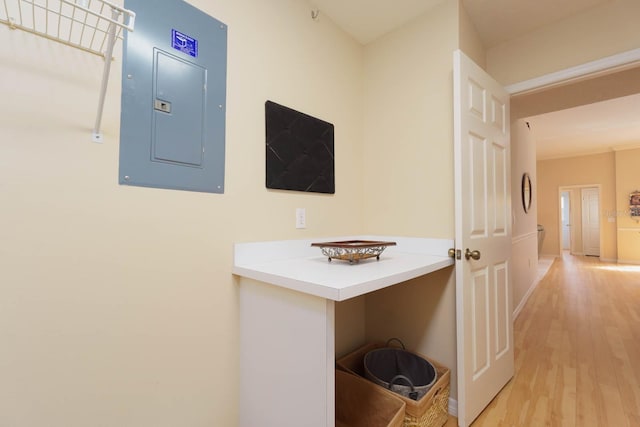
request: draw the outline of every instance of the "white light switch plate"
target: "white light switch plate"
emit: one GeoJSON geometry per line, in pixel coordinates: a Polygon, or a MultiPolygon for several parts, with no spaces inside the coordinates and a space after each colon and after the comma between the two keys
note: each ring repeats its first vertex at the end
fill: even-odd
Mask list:
{"type": "Polygon", "coordinates": [[[306,209],[304,208],[296,208],[296,220],[295,224],[297,229],[302,229],[306,228],[306,209]]]}

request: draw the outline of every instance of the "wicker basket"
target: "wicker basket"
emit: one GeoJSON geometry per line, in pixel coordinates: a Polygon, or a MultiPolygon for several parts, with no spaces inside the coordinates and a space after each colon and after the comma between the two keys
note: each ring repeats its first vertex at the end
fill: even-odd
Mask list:
{"type": "MultiPolygon", "coordinates": [[[[420,355],[432,363],[436,369],[437,377],[436,382],[427,394],[417,401],[396,394],[388,390],[376,385],[387,393],[401,399],[405,404],[405,415],[402,426],[405,427],[442,427],[448,420],[448,404],[450,392],[450,370],[442,365],[433,360],[420,355]]],[[[381,343],[372,343],[366,345],[343,357],[337,360],[337,368],[364,377],[364,355],[369,351],[378,348],[386,347],[381,343]]]]}
{"type": "Polygon", "coordinates": [[[336,370],[336,427],[402,427],[405,416],[405,403],[399,398],[383,391],[380,387],[364,379],[346,372],[336,370]]]}

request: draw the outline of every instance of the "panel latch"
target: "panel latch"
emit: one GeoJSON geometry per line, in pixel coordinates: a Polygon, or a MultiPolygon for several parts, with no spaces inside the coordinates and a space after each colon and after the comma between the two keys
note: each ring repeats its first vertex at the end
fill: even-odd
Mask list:
{"type": "Polygon", "coordinates": [[[171,113],[171,103],[163,100],[155,99],[154,102],[154,109],[163,112],[167,113],[171,113]]]}

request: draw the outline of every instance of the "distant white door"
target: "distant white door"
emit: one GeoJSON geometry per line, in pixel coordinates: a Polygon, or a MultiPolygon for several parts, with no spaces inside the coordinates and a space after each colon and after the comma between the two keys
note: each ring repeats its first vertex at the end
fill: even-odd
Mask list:
{"type": "Polygon", "coordinates": [[[590,256],[600,256],[600,227],[599,204],[599,188],[584,188],[581,190],[582,200],[582,226],[583,248],[583,254],[590,256]]]}
{"type": "Polygon", "coordinates": [[[511,253],[511,214],[509,96],[503,88],[459,50],[454,53],[454,154],[455,178],[456,282],[457,354],[458,380],[458,425],[468,427],[514,374],[514,361],[510,259],[511,253]]]}
{"type": "Polygon", "coordinates": [[[571,246],[571,242],[570,233],[571,229],[570,218],[570,193],[567,191],[563,191],[561,194],[561,212],[562,234],[562,250],[570,250],[571,246]]]}

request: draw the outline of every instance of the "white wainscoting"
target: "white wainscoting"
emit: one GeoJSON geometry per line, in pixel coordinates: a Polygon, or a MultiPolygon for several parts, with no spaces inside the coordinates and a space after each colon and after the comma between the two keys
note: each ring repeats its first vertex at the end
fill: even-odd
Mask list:
{"type": "Polygon", "coordinates": [[[538,249],[537,230],[532,232],[526,233],[512,238],[512,254],[511,263],[512,267],[513,295],[513,303],[514,309],[513,316],[514,320],[516,319],[537,283],[538,263],[538,249]]]}
{"type": "Polygon", "coordinates": [[[640,227],[619,227],[617,230],[618,252],[618,264],[640,264],[640,227]]]}

